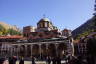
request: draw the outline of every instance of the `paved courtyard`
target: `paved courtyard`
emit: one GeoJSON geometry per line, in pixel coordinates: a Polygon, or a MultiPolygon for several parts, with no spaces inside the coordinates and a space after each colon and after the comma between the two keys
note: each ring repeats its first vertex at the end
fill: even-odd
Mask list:
{"type": "MultiPolygon", "coordinates": [[[[46,64],[46,61],[36,61],[36,64],[46,64]]],[[[30,61],[24,61],[24,64],[32,64],[32,62],[30,61]]],[[[4,61],[5,64],[9,64],[7,59],[6,61],[4,61]]],[[[65,61],[61,61],[62,64],[65,64],[65,61]]],[[[19,64],[19,61],[17,61],[16,64],[19,64]]],[[[51,64],[52,64],[52,63],[51,62],[51,64]]]]}
{"type": "MultiPolygon", "coordinates": [[[[36,61],[36,64],[46,64],[46,62],[44,61],[36,61]]],[[[24,61],[24,64],[32,64],[31,61],[24,61]]],[[[65,64],[65,61],[61,61],[62,64],[65,64]]],[[[16,64],[19,64],[19,61],[17,61],[16,64]]],[[[52,63],[51,62],[51,64],[52,64],[52,63]]]]}
{"type": "MultiPolygon", "coordinates": [[[[36,61],[36,64],[46,64],[46,62],[44,61],[36,61]]],[[[32,64],[31,61],[24,61],[24,64],[32,64]]],[[[19,64],[19,61],[17,61],[16,64],[19,64]]]]}

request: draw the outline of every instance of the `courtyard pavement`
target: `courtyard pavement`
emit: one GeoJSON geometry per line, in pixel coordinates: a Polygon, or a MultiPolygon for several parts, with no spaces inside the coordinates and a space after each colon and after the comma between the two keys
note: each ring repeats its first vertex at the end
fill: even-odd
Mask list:
{"type": "MultiPolygon", "coordinates": [[[[36,64],[46,64],[46,62],[44,61],[36,61],[36,64]]],[[[32,64],[32,62],[30,61],[24,61],[24,64],[32,64]]],[[[17,61],[16,64],[19,64],[19,61],[17,61]]]]}
{"type": "MultiPolygon", "coordinates": [[[[36,61],[36,64],[47,64],[46,61],[36,61]]],[[[30,61],[24,61],[24,64],[32,64],[32,62],[30,61]]],[[[6,61],[5,59],[4,63],[7,64],[9,64],[7,59],[6,61]]],[[[65,64],[65,61],[61,61],[62,64],[65,64]]],[[[19,61],[17,61],[16,64],[19,64],[19,61]]],[[[52,64],[52,63],[51,62],[51,64],[52,64]]]]}
{"type": "MultiPolygon", "coordinates": [[[[46,61],[36,61],[36,64],[47,64],[46,61]]],[[[24,61],[24,64],[32,64],[32,62],[30,61],[24,61]]],[[[62,64],[65,64],[65,61],[61,61],[62,64]]],[[[17,61],[16,64],[19,64],[19,61],[17,61]]],[[[51,62],[51,64],[52,64],[52,63],[51,62]]]]}

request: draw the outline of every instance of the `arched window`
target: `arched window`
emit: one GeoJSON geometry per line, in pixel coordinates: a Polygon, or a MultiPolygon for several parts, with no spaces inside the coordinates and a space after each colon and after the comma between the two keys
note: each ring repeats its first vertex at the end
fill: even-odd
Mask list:
{"type": "Polygon", "coordinates": [[[48,23],[46,21],[45,23],[45,27],[48,27],[48,23]]]}

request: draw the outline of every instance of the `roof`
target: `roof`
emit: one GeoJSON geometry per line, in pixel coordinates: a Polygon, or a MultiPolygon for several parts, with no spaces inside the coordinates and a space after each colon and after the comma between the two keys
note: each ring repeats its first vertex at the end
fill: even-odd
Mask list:
{"type": "Polygon", "coordinates": [[[39,21],[51,21],[47,18],[43,18],[39,21]]]}
{"type": "Polygon", "coordinates": [[[15,35],[13,36],[0,36],[0,39],[8,39],[6,38],[13,39],[22,38],[22,36],[15,35]]]}
{"type": "Polygon", "coordinates": [[[92,32],[92,33],[87,36],[88,37],[92,37],[90,36],[96,35],[96,32],[92,32]]]}
{"type": "Polygon", "coordinates": [[[50,22],[51,23],[49,19],[47,18],[44,18],[40,19],[40,20],[37,24],[41,22],[50,22]]]}

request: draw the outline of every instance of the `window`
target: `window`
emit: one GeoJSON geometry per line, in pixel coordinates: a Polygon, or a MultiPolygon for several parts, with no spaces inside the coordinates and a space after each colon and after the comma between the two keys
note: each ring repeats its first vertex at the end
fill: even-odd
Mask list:
{"type": "Polygon", "coordinates": [[[47,22],[45,22],[45,27],[49,27],[47,25],[47,22]]]}
{"type": "Polygon", "coordinates": [[[36,36],[38,34],[36,33],[32,33],[33,36],[36,36]]]}
{"type": "Polygon", "coordinates": [[[40,35],[38,36],[42,38],[44,36],[42,34],[38,34],[40,35]]]}

